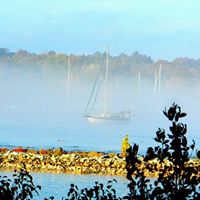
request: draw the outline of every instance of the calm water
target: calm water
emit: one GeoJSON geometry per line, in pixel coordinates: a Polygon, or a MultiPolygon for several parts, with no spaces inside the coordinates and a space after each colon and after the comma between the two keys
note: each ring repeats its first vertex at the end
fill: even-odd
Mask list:
{"type": "MultiPolygon", "coordinates": [[[[122,196],[126,194],[128,192],[127,187],[127,181],[125,178],[116,176],[103,176],[87,175],[81,176],[83,175],[73,175],[59,174],[39,173],[31,173],[32,177],[33,175],[35,185],[42,185],[42,190],[38,193],[41,195],[33,197],[36,200],[40,200],[45,198],[46,197],[54,196],[56,200],[61,200],[63,196],[64,197],[67,197],[67,193],[71,183],[73,183],[78,186],[79,189],[83,189],[86,187],[92,187],[95,185],[95,181],[97,181],[106,185],[107,181],[115,179],[117,180],[117,184],[113,182],[113,188],[117,190],[117,194],[118,196],[122,196]]],[[[13,177],[11,172],[0,172],[1,175],[5,175],[9,177],[13,177]]]]}
{"type": "MultiPolygon", "coordinates": [[[[85,118],[81,116],[81,113],[77,113],[77,115],[70,118],[66,115],[61,119],[58,115],[59,123],[55,125],[55,121],[50,124],[46,123],[47,119],[44,119],[44,126],[38,125],[38,124],[34,127],[29,124],[22,126],[13,125],[9,127],[0,126],[0,147],[14,147],[19,146],[39,149],[40,148],[46,148],[61,147],[68,151],[93,151],[116,152],[120,152],[122,138],[127,134],[129,135],[129,139],[131,144],[135,143],[139,144],[139,150],[141,154],[144,154],[148,146],[154,145],[155,143],[153,139],[155,137],[155,133],[158,127],[162,127],[168,131],[169,122],[165,119],[160,109],[154,113],[150,109],[144,116],[140,113],[132,117],[131,121],[126,124],[90,124],[85,118]],[[66,118],[66,122],[62,121],[66,118]],[[162,117],[156,117],[160,115],[162,117]],[[152,112],[152,117],[150,116],[152,112]]],[[[198,147],[199,145],[200,137],[198,129],[189,126],[188,136],[190,141],[194,138],[198,147]]],[[[190,123],[190,120],[185,122],[190,123]]]]}

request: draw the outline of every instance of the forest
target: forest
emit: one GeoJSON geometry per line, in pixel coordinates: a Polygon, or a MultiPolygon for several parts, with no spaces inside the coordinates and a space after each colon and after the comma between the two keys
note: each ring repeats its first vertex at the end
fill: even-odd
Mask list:
{"type": "MultiPolygon", "coordinates": [[[[17,72],[22,70],[23,72],[32,73],[34,72],[45,75],[52,75],[55,77],[66,77],[70,60],[71,75],[73,79],[78,81],[87,80],[93,80],[98,71],[104,69],[106,64],[106,52],[96,52],[92,54],[84,55],[86,54],[79,55],[60,53],[53,51],[46,52],[38,54],[29,52],[25,50],[20,50],[16,52],[11,52],[6,48],[0,48],[0,68],[2,71],[8,69],[17,72]]],[[[122,77],[127,79],[136,78],[138,77],[138,73],[140,73],[142,78],[148,80],[154,80],[155,76],[155,73],[158,73],[159,67],[162,66],[162,79],[167,87],[169,87],[177,85],[183,87],[191,86],[198,87],[200,78],[200,59],[193,59],[185,57],[180,57],[170,61],[161,59],[157,60],[153,60],[150,56],[145,55],[135,52],[130,55],[122,54],[113,56],[109,53],[109,71],[110,77],[122,77]]]]}

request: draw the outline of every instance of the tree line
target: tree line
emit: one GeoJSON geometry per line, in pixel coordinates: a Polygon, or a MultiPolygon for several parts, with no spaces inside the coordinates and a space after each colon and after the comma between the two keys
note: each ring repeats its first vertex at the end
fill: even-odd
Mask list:
{"type": "MultiPolygon", "coordinates": [[[[106,52],[96,52],[92,54],[84,55],[86,54],[79,55],[60,53],[53,51],[38,54],[29,52],[25,50],[20,50],[16,52],[11,52],[6,48],[0,48],[0,69],[6,69],[23,70],[23,72],[34,72],[46,74],[62,75],[66,76],[70,58],[70,65],[71,69],[72,77],[79,80],[84,79],[91,79],[100,71],[105,69],[106,61],[106,52]]],[[[135,52],[130,55],[122,54],[115,56],[109,55],[109,72],[111,77],[121,76],[127,78],[137,78],[139,71],[143,78],[154,81],[154,74],[158,71],[160,66],[162,66],[162,79],[166,81],[168,85],[179,83],[177,84],[182,85],[186,85],[192,82],[193,86],[198,85],[200,76],[200,59],[193,59],[185,57],[176,58],[172,61],[168,61],[162,59],[155,61],[149,56],[141,54],[139,52],[135,52]]]]}

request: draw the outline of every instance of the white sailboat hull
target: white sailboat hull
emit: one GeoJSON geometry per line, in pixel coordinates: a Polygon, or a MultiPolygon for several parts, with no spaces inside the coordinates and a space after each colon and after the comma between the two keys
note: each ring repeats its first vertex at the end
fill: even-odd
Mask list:
{"type": "Polygon", "coordinates": [[[119,113],[111,115],[97,115],[85,116],[91,124],[92,123],[98,123],[113,122],[121,123],[122,122],[127,122],[129,121],[131,116],[129,112],[124,112],[126,113],[119,113]]]}
{"type": "Polygon", "coordinates": [[[110,122],[115,123],[126,123],[130,120],[119,120],[105,119],[101,119],[89,117],[88,118],[89,123],[106,123],[110,122]]]}
{"type": "Polygon", "coordinates": [[[88,121],[91,123],[103,123],[107,121],[104,119],[92,117],[87,117],[88,121]]]}

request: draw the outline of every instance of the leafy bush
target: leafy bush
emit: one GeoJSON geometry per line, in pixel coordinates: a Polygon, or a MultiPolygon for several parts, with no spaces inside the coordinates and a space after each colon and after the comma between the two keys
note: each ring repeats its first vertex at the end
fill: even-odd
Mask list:
{"type": "MultiPolygon", "coordinates": [[[[126,199],[146,199],[169,200],[173,200],[178,199],[182,200],[187,199],[200,199],[200,162],[194,163],[187,163],[191,158],[192,153],[195,147],[195,141],[189,146],[186,136],[187,130],[187,126],[184,124],[179,122],[180,119],[186,116],[186,113],[181,113],[181,109],[178,105],[174,104],[168,110],[163,111],[165,116],[171,121],[170,134],[166,134],[164,129],[158,129],[154,140],[160,145],[153,148],[149,147],[145,156],[144,157],[144,164],[146,169],[150,171],[153,169],[149,166],[149,161],[156,159],[157,163],[154,169],[158,171],[158,176],[154,183],[147,184],[151,181],[145,175],[143,170],[138,166],[142,164],[137,155],[139,146],[135,144],[127,150],[128,154],[126,161],[127,177],[130,181],[128,186],[130,191],[126,199]],[[168,164],[164,163],[168,162],[168,164]]],[[[200,160],[200,152],[197,150],[197,156],[200,160]]]]}
{"type": "Polygon", "coordinates": [[[15,172],[13,175],[13,180],[10,179],[6,176],[0,176],[0,199],[3,200],[25,200],[32,199],[33,197],[33,193],[34,193],[38,194],[38,190],[42,189],[41,188],[41,186],[36,186],[34,185],[32,176],[25,169],[21,169],[19,172],[15,172]]]}
{"type": "Polygon", "coordinates": [[[116,199],[116,191],[112,187],[113,182],[117,182],[116,181],[114,178],[112,181],[108,181],[106,188],[102,183],[96,182],[95,181],[95,186],[89,189],[87,188],[81,190],[79,194],[78,189],[78,187],[73,184],[71,184],[71,187],[67,195],[69,197],[65,200],[72,199],[93,199],[91,198],[100,199],[116,199]]]}
{"type": "MultiPolygon", "coordinates": [[[[113,189],[113,185],[114,181],[116,183],[118,182],[114,179],[109,181],[108,181],[106,186],[105,187],[102,183],[96,182],[95,181],[95,185],[91,188],[86,188],[79,190],[79,189],[76,185],[72,184],[71,183],[70,188],[67,194],[67,198],[62,198],[62,200],[88,200],[92,199],[105,200],[113,200],[122,199],[116,197],[116,191],[117,190],[113,189]]],[[[52,196],[48,198],[45,198],[45,200],[54,200],[54,197],[52,196]]]]}

